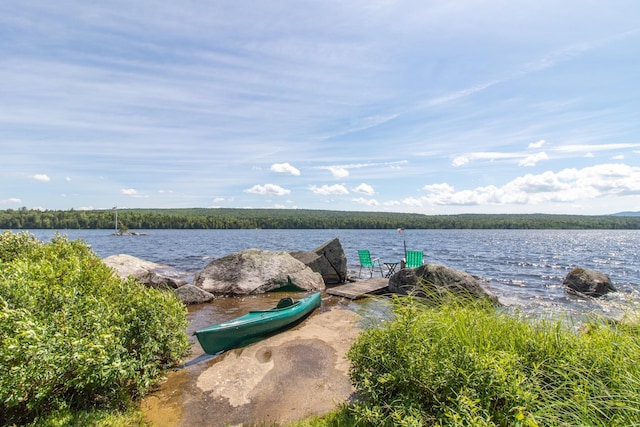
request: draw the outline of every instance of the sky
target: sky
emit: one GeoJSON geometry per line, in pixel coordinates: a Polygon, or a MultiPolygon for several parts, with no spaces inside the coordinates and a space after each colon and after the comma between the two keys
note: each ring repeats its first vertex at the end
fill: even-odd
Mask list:
{"type": "Polygon", "coordinates": [[[470,213],[537,213],[597,215],[640,210],[640,2],[633,0],[444,1],[408,0],[133,1],[3,0],[0,6],[0,209],[195,208],[268,208],[421,213],[431,215],[470,213]]]}

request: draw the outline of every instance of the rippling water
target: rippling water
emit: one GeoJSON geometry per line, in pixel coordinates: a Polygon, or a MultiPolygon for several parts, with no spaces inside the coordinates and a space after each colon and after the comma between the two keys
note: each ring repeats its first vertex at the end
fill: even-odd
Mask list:
{"type": "MultiPolygon", "coordinates": [[[[381,261],[399,261],[403,256],[405,243],[408,250],[420,250],[424,252],[426,262],[437,263],[465,271],[486,280],[488,286],[505,304],[539,312],[564,311],[580,313],[593,311],[609,313],[637,307],[640,301],[638,290],[640,279],[638,256],[640,252],[640,231],[596,230],[583,231],[567,230],[406,230],[403,235],[394,230],[146,230],[147,236],[112,236],[109,230],[61,230],[72,239],[83,239],[101,257],[123,253],[151,261],[166,264],[191,273],[201,270],[213,259],[244,249],[253,248],[281,251],[311,250],[334,238],[339,238],[348,260],[349,269],[357,273],[358,269],[357,249],[369,249],[374,257],[380,257],[381,261]],[[562,285],[563,279],[570,270],[577,266],[601,271],[609,276],[619,292],[602,299],[592,300],[567,295],[562,285]]],[[[39,239],[48,240],[56,233],[51,230],[31,230],[39,239]]]]}

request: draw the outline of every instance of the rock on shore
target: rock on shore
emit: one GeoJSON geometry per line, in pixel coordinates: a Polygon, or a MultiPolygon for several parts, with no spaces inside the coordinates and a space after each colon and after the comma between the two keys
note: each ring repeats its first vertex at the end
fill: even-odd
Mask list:
{"type": "Polygon", "coordinates": [[[144,260],[130,255],[122,254],[105,257],[103,261],[106,265],[112,268],[120,278],[125,279],[130,276],[138,279],[141,283],[158,288],[171,289],[175,291],[177,297],[186,304],[204,303],[214,298],[212,294],[205,291],[190,284],[182,278],[187,275],[179,271],[172,267],[144,260]]]}

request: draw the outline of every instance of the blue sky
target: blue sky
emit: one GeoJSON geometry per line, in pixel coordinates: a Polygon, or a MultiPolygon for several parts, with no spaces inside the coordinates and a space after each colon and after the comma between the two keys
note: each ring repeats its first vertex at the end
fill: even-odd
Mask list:
{"type": "Polygon", "coordinates": [[[323,209],[441,214],[474,213],[534,213],[603,214],[640,209],[640,3],[636,1],[432,1],[428,0],[270,1],[31,1],[5,0],[0,3],[0,138],[3,163],[0,169],[0,208],[78,209],[215,207],[323,209]]]}

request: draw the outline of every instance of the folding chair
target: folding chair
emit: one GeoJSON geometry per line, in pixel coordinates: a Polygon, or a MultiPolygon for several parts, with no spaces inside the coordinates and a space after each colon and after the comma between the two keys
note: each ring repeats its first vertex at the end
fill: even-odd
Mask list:
{"type": "Polygon", "coordinates": [[[406,254],[406,262],[405,267],[408,268],[415,268],[420,266],[423,265],[423,252],[421,251],[407,251],[406,254]]]}
{"type": "Polygon", "coordinates": [[[363,267],[369,269],[371,278],[373,276],[373,272],[377,263],[379,269],[382,277],[384,277],[384,275],[378,258],[371,259],[370,250],[358,250],[358,253],[360,262],[360,266],[359,277],[363,267]]]}

